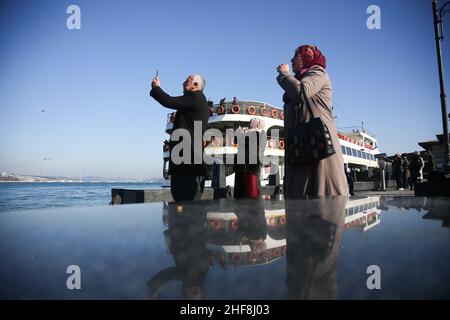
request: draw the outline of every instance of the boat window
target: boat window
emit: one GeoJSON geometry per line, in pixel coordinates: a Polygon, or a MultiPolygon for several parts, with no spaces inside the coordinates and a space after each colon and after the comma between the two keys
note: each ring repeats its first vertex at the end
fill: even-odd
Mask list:
{"type": "Polygon", "coordinates": [[[362,158],[362,155],[360,150],[358,150],[357,153],[359,158],[362,158]]]}
{"type": "Polygon", "coordinates": [[[357,153],[355,149],[351,148],[352,152],[352,155],[355,157],[357,157],[357,153]]]}
{"type": "Polygon", "coordinates": [[[344,154],[346,154],[346,151],[345,146],[341,146],[342,152],[344,154]]]}
{"type": "Polygon", "coordinates": [[[350,147],[346,147],[346,154],[348,155],[352,155],[351,148],[350,147]]]}

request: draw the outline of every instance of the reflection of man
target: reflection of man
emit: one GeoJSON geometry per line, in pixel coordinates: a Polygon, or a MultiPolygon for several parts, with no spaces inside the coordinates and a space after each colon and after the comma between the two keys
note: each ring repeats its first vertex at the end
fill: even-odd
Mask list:
{"type": "Polygon", "coordinates": [[[240,207],[238,202],[236,202],[236,206],[235,213],[237,215],[239,227],[237,231],[238,236],[246,238],[252,252],[258,255],[265,251],[267,247],[265,240],[267,236],[268,230],[266,220],[265,218],[264,203],[262,199],[259,199],[253,203],[251,207],[246,206],[244,207],[240,207]]]}
{"type": "MultiPolygon", "coordinates": [[[[160,82],[159,78],[154,78],[152,82],[152,89],[149,94],[164,107],[177,110],[173,126],[173,132],[178,129],[186,129],[191,136],[190,163],[174,164],[172,153],[169,165],[169,173],[171,176],[171,189],[172,195],[175,201],[200,199],[203,191],[206,173],[206,168],[203,161],[203,135],[207,126],[209,115],[208,103],[203,93],[205,82],[201,76],[197,75],[190,75],[183,84],[183,89],[184,93],[182,96],[172,97],[165,93],[160,87],[160,82]],[[194,164],[194,156],[196,150],[198,153],[195,158],[201,162],[197,164],[194,164]],[[195,121],[201,121],[201,127],[193,125],[195,121]],[[194,142],[194,137],[199,137],[202,141],[200,142],[194,142]],[[194,148],[196,144],[201,146],[199,151],[194,148]]],[[[171,151],[173,146],[171,142],[171,151]]]]}
{"type": "Polygon", "coordinates": [[[337,277],[336,266],[340,243],[344,225],[346,196],[325,200],[312,200],[296,202],[286,202],[287,235],[286,240],[287,250],[286,254],[287,286],[288,290],[285,298],[290,299],[337,299],[337,277]]]}
{"type": "Polygon", "coordinates": [[[149,294],[152,299],[157,298],[159,289],[168,281],[181,281],[184,298],[196,300],[203,298],[203,284],[210,267],[211,261],[206,246],[206,231],[205,227],[206,219],[206,212],[199,212],[198,208],[191,209],[186,204],[180,213],[180,206],[169,203],[169,228],[165,231],[166,241],[168,243],[170,252],[173,256],[175,266],[167,268],[159,272],[148,281],[149,294]]]}

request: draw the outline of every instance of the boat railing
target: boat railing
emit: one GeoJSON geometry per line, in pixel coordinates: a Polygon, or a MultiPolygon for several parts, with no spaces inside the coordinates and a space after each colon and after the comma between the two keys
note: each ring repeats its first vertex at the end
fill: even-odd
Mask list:
{"type": "MultiPolygon", "coordinates": [[[[205,143],[205,147],[231,147],[238,148],[238,144],[236,142],[234,138],[236,137],[232,136],[229,136],[215,137],[213,136],[211,140],[212,141],[206,141],[205,143]]],[[[285,140],[283,139],[278,139],[268,138],[266,144],[266,148],[284,150],[285,146],[285,140]]]]}
{"type": "Polygon", "coordinates": [[[240,102],[236,103],[227,102],[220,104],[210,108],[210,116],[214,116],[228,114],[236,114],[267,117],[275,119],[284,120],[284,111],[268,104],[253,102],[240,102]]]}
{"type": "Polygon", "coordinates": [[[363,148],[365,148],[371,150],[375,149],[375,146],[370,144],[364,143],[362,140],[358,140],[351,138],[346,135],[342,133],[338,132],[337,134],[339,139],[355,144],[363,148]]]}
{"type": "MultiPolygon", "coordinates": [[[[266,117],[279,120],[284,120],[284,111],[268,104],[257,102],[241,102],[234,104],[230,102],[226,102],[223,104],[219,104],[209,108],[209,116],[219,116],[227,114],[258,116],[266,117]]],[[[172,112],[167,115],[167,124],[174,123],[176,114],[176,112],[172,112]]]]}

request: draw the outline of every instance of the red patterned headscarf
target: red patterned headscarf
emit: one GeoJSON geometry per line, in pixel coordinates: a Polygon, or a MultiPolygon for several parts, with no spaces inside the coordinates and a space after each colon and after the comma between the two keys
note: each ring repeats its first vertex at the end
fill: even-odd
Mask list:
{"type": "Polygon", "coordinates": [[[324,55],[322,55],[321,51],[314,45],[302,45],[296,49],[294,56],[292,60],[294,72],[297,79],[300,79],[303,73],[304,73],[311,67],[315,65],[319,65],[326,69],[326,59],[324,55]]]}

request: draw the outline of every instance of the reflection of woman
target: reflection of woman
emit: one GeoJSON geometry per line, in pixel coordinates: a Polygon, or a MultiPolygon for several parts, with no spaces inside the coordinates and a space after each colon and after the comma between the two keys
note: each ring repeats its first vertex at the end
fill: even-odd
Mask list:
{"type": "Polygon", "coordinates": [[[252,199],[256,198],[260,195],[259,186],[259,179],[261,164],[260,160],[260,155],[263,155],[266,143],[266,139],[265,132],[263,131],[265,124],[263,120],[258,118],[253,118],[250,122],[250,130],[240,132],[241,137],[238,137],[238,141],[245,141],[244,145],[241,144],[238,149],[237,160],[234,167],[235,173],[234,196],[236,198],[248,198],[252,199]]]}
{"type": "Polygon", "coordinates": [[[337,277],[336,266],[340,243],[344,225],[346,196],[325,200],[311,200],[292,203],[293,202],[286,201],[287,235],[286,240],[287,250],[286,254],[287,292],[285,298],[290,299],[337,299],[337,277]]]}
{"type": "MultiPolygon", "coordinates": [[[[343,169],[343,158],[332,114],[332,89],[331,82],[325,69],[326,65],[326,59],[315,45],[304,45],[297,49],[292,60],[292,65],[295,76],[291,76],[288,64],[281,64],[278,68],[279,73],[277,80],[285,92],[283,97],[285,117],[285,128],[286,132],[297,125],[295,114],[300,101],[300,93],[302,87],[314,114],[310,114],[306,107],[299,110],[299,122],[307,122],[313,117],[320,117],[329,129],[335,150],[335,154],[314,164],[302,166],[292,166],[286,160],[284,183],[284,190],[286,199],[299,198],[307,196],[325,196],[348,195],[348,188],[346,179],[343,169]]],[[[289,153],[286,148],[285,159],[289,159],[289,153]]],[[[289,139],[286,139],[286,144],[289,145],[289,139]]]]}
{"type": "Polygon", "coordinates": [[[176,212],[180,205],[169,204],[169,228],[165,233],[166,239],[169,245],[170,252],[173,256],[175,266],[163,270],[159,272],[148,281],[149,294],[151,298],[156,298],[159,290],[166,282],[173,280],[182,282],[183,293],[186,299],[203,299],[203,285],[210,266],[210,259],[206,247],[206,231],[205,227],[206,219],[206,212],[199,212],[198,206],[192,211],[188,205],[184,205],[183,212],[176,212]]]}

